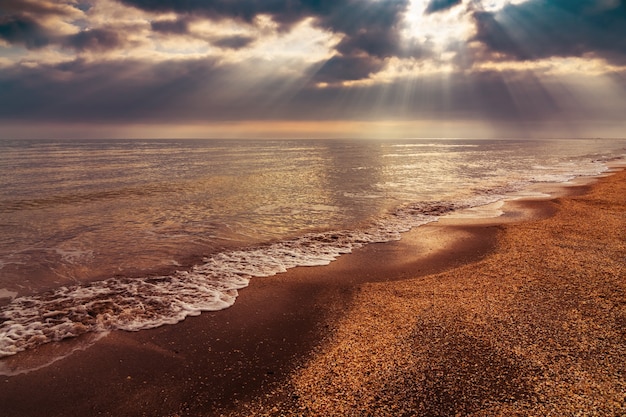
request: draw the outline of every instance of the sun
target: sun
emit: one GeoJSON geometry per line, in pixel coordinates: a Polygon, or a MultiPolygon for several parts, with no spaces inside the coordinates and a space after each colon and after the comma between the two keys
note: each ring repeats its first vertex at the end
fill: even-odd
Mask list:
{"type": "Polygon", "coordinates": [[[462,2],[440,12],[429,13],[428,9],[432,0],[412,0],[407,10],[404,18],[405,26],[403,31],[403,35],[406,41],[415,41],[428,44],[432,48],[440,53],[444,53],[454,44],[463,39],[468,39],[474,29],[474,25],[467,13],[466,5],[462,2]]]}

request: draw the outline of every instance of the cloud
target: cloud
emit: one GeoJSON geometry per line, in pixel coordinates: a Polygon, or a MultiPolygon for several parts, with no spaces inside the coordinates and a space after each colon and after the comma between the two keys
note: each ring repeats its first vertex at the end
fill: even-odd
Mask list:
{"type": "Polygon", "coordinates": [[[126,45],[121,28],[97,28],[80,30],[80,27],[70,23],[77,19],[85,18],[84,13],[73,4],[67,4],[63,2],[54,3],[43,0],[38,2],[26,1],[5,0],[2,5],[6,10],[15,13],[10,15],[0,16],[0,38],[12,45],[21,45],[28,49],[34,50],[50,46],[60,46],[80,52],[88,50],[100,52],[126,45]]]}
{"type": "Polygon", "coordinates": [[[212,40],[212,44],[218,47],[228,49],[235,49],[235,50],[243,48],[253,43],[256,39],[250,36],[235,35],[233,36],[228,36],[219,38],[212,40]]]}
{"type": "MultiPolygon", "coordinates": [[[[218,0],[209,2],[198,0],[191,0],[183,2],[175,0],[120,0],[124,3],[151,12],[174,12],[182,16],[201,16],[214,20],[235,19],[252,25],[257,17],[263,15],[268,16],[279,25],[281,31],[287,30],[296,23],[311,18],[317,27],[343,36],[336,47],[337,54],[343,56],[344,64],[338,65],[340,58],[336,58],[325,67],[325,71],[335,68],[341,70],[333,78],[341,79],[341,74],[346,74],[351,79],[358,71],[345,71],[347,66],[352,66],[358,62],[366,65],[359,73],[367,75],[380,59],[395,56],[415,56],[424,52],[419,48],[402,46],[400,32],[403,15],[409,6],[409,0],[384,0],[374,1],[350,0],[321,1],[317,0],[277,0],[267,1],[245,0],[218,0]],[[357,59],[353,57],[367,55],[372,59],[357,59]]],[[[217,46],[239,49],[252,42],[252,38],[242,37],[230,37],[217,42],[217,46]]],[[[152,29],[173,30],[176,26],[154,23],[152,29]]]]}
{"type": "Polygon", "coordinates": [[[332,32],[344,34],[344,37],[337,47],[338,51],[344,54],[363,52],[375,57],[386,57],[398,54],[400,39],[399,31],[403,16],[409,4],[408,0],[382,0],[375,2],[353,1],[338,1],[336,9],[326,14],[314,15],[319,26],[332,32]]]}
{"type": "Polygon", "coordinates": [[[68,63],[40,65],[31,68],[18,66],[0,68],[0,89],[3,93],[3,98],[0,102],[0,120],[42,120],[60,122],[98,122],[159,121],[182,122],[190,120],[224,120],[252,118],[266,118],[275,111],[280,111],[280,104],[294,91],[286,91],[277,103],[268,104],[272,96],[294,80],[289,75],[276,70],[273,62],[249,62],[255,73],[234,64],[221,64],[219,58],[204,57],[200,59],[174,60],[155,63],[138,60],[99,61],[75,60],[68,63]]]}
{"type": "Polygon", "coordinates": [[[287,25],[295,23],[316,12],[323,12],[335,9],[342,1],[333,2],[314,0],[268,0],[264,1],[252,0],[216,0],[212,1],[194,0],[181,1],[177,0],[119,0],[125,4],[145,11],[167,13],[172,12],[183,15],[202,16],[213,20],[232,19],[250,23],[259,15],[270,15],[274,21],[287,25]]]}
{"type": "Polygon", "coordinates": [[[125,44],[125,41],[121,34],[117,30],[101,28],[86,30],[70,35],[64,38],[63,43],[64,46],[72,48],[80,52],[88,50],[96,52],[100,52],[117,48],[125,44]]]}
{"type": "Polygon", "coordinates": [[[463,0],[431,0],[428,5],[425,11],[428,14],[430,14],[447,10],[461,3],[463,0]]]}
{"type": "Polygon", "coordinates": [[[151,29],[155,32],[157,32],[163,35],[186,35],[192,38],[206,41],[219,48],[236,50],[244,48],[255,42],[257,40],[254,36],[238,35],[228,35],[224,36],[216,35],[201,35],[193,33],[190,28],[190,24],[194,19],[191,17],[181,17],[176,19],[158,20],[150,21],[151,29]]]}
{"type": "Polygon", "coordinates": [[[188,20],[184,19],[175,19],[171,20],[157,20],[150,23],[153,31],[165,34],[187,34],[189,31],[189,24],[188,20]]]}
{"type": "MultiPolygon", "coordinates": [[[[284,33],[296,28],[298,23],[306,21],[313,27],[336,35],[338,40],[332,59],[319,74],[318,79],[342,81],[353,80],[358,73],[364,78],[384,68],[384,60],[393,57],[411,58],[422,57],[429,53],[426,47],[413,40],[402,39],[403,19],[411,0],[379,0],[375,1],[347,0],[324,1],[314,0],[218,0],[212,1],[190,0],[183,2],[175,0],[116,0],[112,4],[131,6],[139,11],[150,12],[145,17],[149,22],[151,30],[163,39],[169,36],[189,36],[195,40],[204,41],[224,50],[241,50],[253,44],[260,45],[269,34],[261,16],[274,22],[273,32],[284,33]],[[249,26],[244,34],[215,31],[210,34],[195,33],[191,23],[208,20],[218,22],[232,20],[249,26]],[[337,69],[337,74],[331,74],[332,69],[337,69]],[[356,68],[361,63],[364,68],[356,68]]],[[[41,23],[43,17],[39,15],[34,18],[29,17],[0,27],[0,38],[14,44],[21,44],[31,49],[55,45],[74,50],[78,53],[111,51],[128,45],[127,39],[145,37],[137,27],[120,26],[115,21],[103,20],[106,16],[98,16],[98,24],[89,26],[89,21],[74,23],[75,33],[53,33],[41,23]]],[[[26,2],[23,9],[36,9],[42,13],[61,13],[66,9],[54,9],[53,3],[47,5],[26,2]]]]}
{"type": "Polygon", "coordinates": [[[384,66],[384,61],[369,57],[347,56],[334,56],[320,65],[322,66],[316,73],[314,77],[315,81],[328,83],[332,84],[337,82],[351,80],[360,80],[369,77],[370,74],[378,72],[384,66]]]}
{"type": "Polygon", "coordinates": [[[626,1],[620,0],[595,1],[591,0],[531,0],[518,4],[509,4],[497,12],[475,10],[472,15],[478,29],[474,39],[479,41],[490,51],[505,55],[512,59],[524,61],[556,57],[581,57],[587,54],[591,54],[615,63],[626,63],[626,1]]]}
{"type": "Polygon", "coordinates": [[[383,58],[397,55],[399,51],[399,39],[397,34],[386,30],[374,29],[357,33],[351,36],[346,36],[338,45],[336,49],[341,53],[347,55],[363,53],[379,58],[383,58]]]}
{"type": "Polygon", "coordinates": [[[50,44],[54,37],[54,34],[42,25],[38,23],[35,19],[25,16],[13,15],[15,16],[8,16],[0,17],[0,39],[12,44],[22,45],[28,49],[36,49],[44,47],[50,44]]]}
{"type": "Polygon", "coordinates": [[[40,49],[52,45],[60,45],[80,52],[88,50],[99,52],[118,48],[126,43],[122,35],[119,30],[102,28],[91,29],[85,30],[69,35],[53,32],[30,17],[11,16],[9,17],[0,18],[0,39],[2,39],[10,44],[21,45],[29,49],[40,49]]]}
{"type": "Polygon", "coordinates": [[[350,81],[366,79],[383,69],[385,65],[385,59],[393,57],[422,57],[430,54],[425,46],[414,42],[405,42],[401,35],[404,14],[409,6],[409,0],[382,0],[375,2],[350,1],[336,2],[341,6],[336,9],[316,16],[317,25],[327,30],[344,35],[335,48],[338,53],[322,66],[315,76],[315,81],[330,82],[350,81]]]}
{"type": "Polygon", "coordinates": [[[0,105],[0,113],[3,118],[28,118],[65,121],[120,120],[140,118],[145,117],[149,114],[157,118],[182,96],[193,90],[193,81],[212,68],[212,62],[165,63],[160,65],[150,65],[144,62],[131,60],[127,61],[92,63],[80,60],[54,65],[43,65],[33,68],[16,68],[6,69],[0,72],[0,90],[6,91],[5,98],[0,105]]]}
{"type": "Polygon", "coordinates": [[[57,1],[37,0],[2,0],[1,6],[3,12],[7,13],[9,12],[23,14],[44,16],[48,15],[71,16],[77,16],[81,14],[80,10],[74,7],[74,2],[69,2],[61,0],[57,1]]]}

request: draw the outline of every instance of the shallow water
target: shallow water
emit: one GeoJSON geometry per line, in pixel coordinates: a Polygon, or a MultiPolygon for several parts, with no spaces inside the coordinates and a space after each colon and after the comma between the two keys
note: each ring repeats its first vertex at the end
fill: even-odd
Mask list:
{"type": "Polygon", "coordinates": [[[598,175],[606,170],[606,162],[626,155],[626,141],[608,140],[497,141],[441,140],[371,141],[347,140],[289,141],[165,140],[51,141],[0,141],[0,358],[51,341],[91,332],[104,332],[115,329],[136,330],[175,323],[202,311],[228,308],[251,278],[272,275],[296,266],[324,265],[362,245],[399,239],[400,233],[460,209],[497,202],[538,182],[563,182],[579,176],[598,175]]]}

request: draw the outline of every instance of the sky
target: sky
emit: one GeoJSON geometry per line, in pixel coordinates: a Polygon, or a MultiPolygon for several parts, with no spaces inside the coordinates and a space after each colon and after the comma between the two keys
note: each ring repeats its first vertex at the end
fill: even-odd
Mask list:
{"type": "Polygon", "coordinates": [[[437,137],[483,138],[506,137],[626,137],[626,0],[0,0],[0,138],[173,138],[177,137],[264,138],[370,137],[385,138],[437,137]]]}

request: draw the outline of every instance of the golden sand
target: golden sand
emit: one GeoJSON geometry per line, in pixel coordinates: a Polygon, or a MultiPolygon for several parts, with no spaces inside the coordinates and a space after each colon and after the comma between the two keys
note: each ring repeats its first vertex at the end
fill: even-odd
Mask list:
{"type": "Polygon", "coordinates": [[[347,315],[337,323],[333,335],[294,376],[292,402],[274,407],[274,414],[324,416],[443,416],[466,415],[485,416],[586,415],[611,416],[626,415],[626,170],[602,180],[586,195],[559,199],[546,203],[556,207],[556,215],[547,219],[502,226],[496,250],[481,261],[422,279],[364,285],[347,315]]]}

